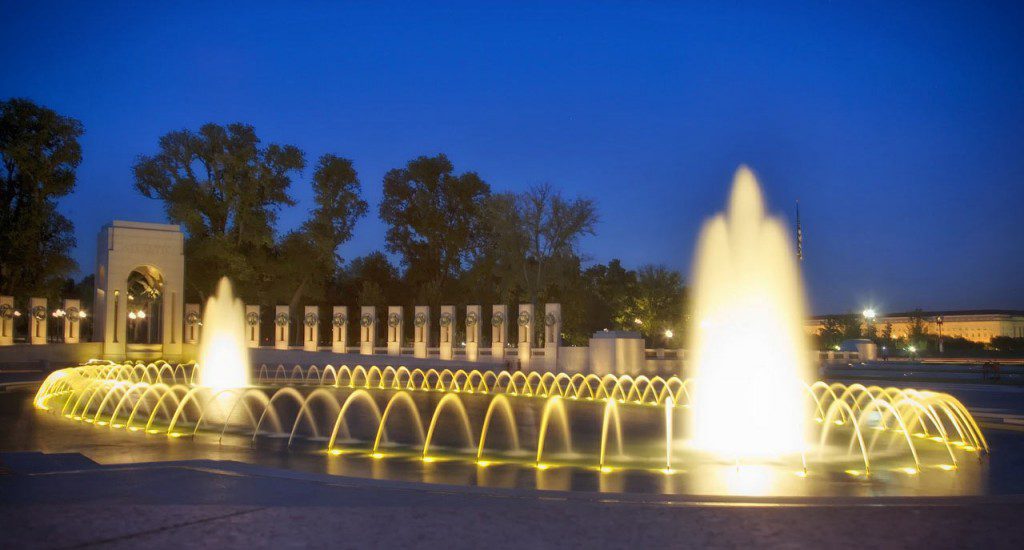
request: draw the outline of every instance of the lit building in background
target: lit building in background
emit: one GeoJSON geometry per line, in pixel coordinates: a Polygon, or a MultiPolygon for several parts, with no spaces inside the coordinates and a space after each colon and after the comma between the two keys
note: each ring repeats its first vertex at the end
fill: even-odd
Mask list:
{"type": "MultiPolygon", "coordinates": [[[[939,335],[951,338],[962,338],[974,342],[989,343],[994,337],[1024,337],[1024,310],[952,310],[948,311],[920,311],[885,314],[878,313],[873,316],[873,323],[879,336],[891,324],[892,338],[902,338],[907,336],[917,319],[923,321],[928,334],[939,335]]],[[[824,327],[826,319],[856,315],[864,319],[862,314],[816,315],[806,321],[805,328],[809,334],[817,334],[824,327]]]]}

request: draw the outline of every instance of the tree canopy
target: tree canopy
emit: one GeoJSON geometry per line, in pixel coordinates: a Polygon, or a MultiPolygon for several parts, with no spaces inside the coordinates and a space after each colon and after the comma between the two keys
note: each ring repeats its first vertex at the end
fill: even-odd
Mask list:
{"type": "Polygon", "coordinates": [[[0,210],[0,293],[19,295],[55,295],[77,266],[68,253],[76,245],[72,222],[57,210],[57,200],[73,191],[76,179],[75,171],[82,157],[78,139],[83,133],[81,122],[24,99],[15,98],[0,103],[0,204],[5,205],[0,210]]]}
{"type": "Polygon", "coordinates": [[[299,176],[306,164],[304,152],[292,145],[262,144],[252,126],[238,123],[225,126],[209,123],[195,132],[184,130],[171,132],[159,138],[159,153],[140,157],[134,166],[135,186],[146,197],[162,200],[169,220],[182,224],[186,233],[186,266],[191,295],[202,297],[225,274],[234,281],[240,294],[265,302],[297,303],[303,296],[321,300],[341,260],[337,249],[351,238],[355,223],[367,211],[367,204],[361,197],[361,184],[351,161],[328,153],[319,159],[312,179],[315,207],[303,226],[278,238],[277,219],[280,209],[296,204],[289,193],[293,179],[299,176]]]}
{"type": "Polygon", "coordinates": [[[443,285],[459,279],[468,265],[479,223],[479,212],[483,199],[490,194],[490,186],[474,172],[455,174],[453,165],[444,154],[431,157],[422,156],[408,162],[404,168],[392,169],[385,174],[383,182],[383,197],[379,210],[380,218],[389,225],[386,235],[387,250],[398,255],[407,274],[406,281],[417,288],[436,279],[443,285]]]}

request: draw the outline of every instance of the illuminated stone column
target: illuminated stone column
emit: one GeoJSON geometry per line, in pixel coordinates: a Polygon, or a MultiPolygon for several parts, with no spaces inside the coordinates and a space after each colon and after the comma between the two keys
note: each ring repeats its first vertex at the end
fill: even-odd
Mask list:
{"type": "Polygon", "coordinates": [[[47,302],[45,298],[30,298],[29,303],[29,343],[35,345],[46,344],[47,338],[47,318],[48,314],[47,307],[47,302]]]}
{"type": "Polygon", "coordinates": [[[477,361],[479,357],[480,333],[481,306],[477,305],[470,305],[466,307],[465,325],[466,339],[466,358],[470,361],[477,361]]]}
{"type": "Polygon", "coordinates": [[[439,328],[440,326],[439,347],[440,360],[451,360],[453,357],[453,343],[455,323],[455,306],[449,305],[440,307],[439,328]]]}
{"type": "Polygon", "coordinates": [[[520,304],[517,318],[518,332],[518,336],[517,343],[519,360],[525,365],[529,363],[532,355],[534,320],[534,308],[532,304],[520,304]]]}
{"type": "Polygon", "coordinates": [[[415,306],[414,323],[414,337],[413,342],[414,356],[418,358],[427,358],[430,345],[430,306],[415,306]]]}
{"type": "Polygon", "coordinates": [[[562,325],[562,321],[560,304],[550,303],[545,304],[545,314],[544,323],[545,327],[544,348],[545,363],[552,368],[557,367],[557,359],[562,325]]]}
{"type": "Polygon", "coordinates": [[[319,327],[319,315],[317,306],[304,306],[303,329],[303,349],[306,351],[318,351],[319,327]]]}
{"type": "Polygon", "coordinates": [[[20,316],[20,312],[17,311],[14,306],[14,300],[12,296],[0,296],[0,346],[13,345],[13,326],[15,317],[20,316]]]}
{"type": "Polygon", "coordinates": [[[375,306],[362,306],[360,318],[360,354],[367,355],[372,355],[374,352],[374,343],[376,332],[376,325],[377,323],[375,306]]]}
{"type": "Polygon", "coordinates": [[[275,318],[274,322],[275,326],[275,330],[274,345],[275,349],[288,349],[289,345],[291,316],[290,315],[289,306],[285,305],[279,305],[275,307],[275,318]]]}
{"type": "Polygon", "coordinates": [[[80,339],[81,320],[83,319],[83,313],[80,307],[80,300],[74,299],[65,299],[62,304],[64,327],[63,325],[64,343],[79,343],[80,339]]]}
{"type": "Polygon", "coordinates": [[[246,339],[247,347],[251,348],[255,348],[259,347],[260,331],[260,314],[258,305],[245,305],[246,329],[246,339]]]}
{"type": "Polygon", "coordinates": [[[388,306],[387,331],[387,355],[400,355],[402,342],[403,330],[403,306],[388,306]]]}
{"type": "Polygon", "coordinates": [[[500,359],[505,357],[505,349],[507,344],[508,324],[507,305],[493,305],[491,321],[492,326],[491,347],[491,357],[500,359]]]}
{"type": "Polygon", "coordinates": [[[199,304],[189,303],[185,305],[185,315],[184,319],[185,323],[183,343],[187,344],[197,344],[199,340],[200,334],[201,311],[199,304]]]}
{"type": "Polygon", "coordinates": [[[332,351],[336,353],[345,353],[347,350],[347,333],[348,311],[347,306],[334,306],[332,318],[332,351]]]}

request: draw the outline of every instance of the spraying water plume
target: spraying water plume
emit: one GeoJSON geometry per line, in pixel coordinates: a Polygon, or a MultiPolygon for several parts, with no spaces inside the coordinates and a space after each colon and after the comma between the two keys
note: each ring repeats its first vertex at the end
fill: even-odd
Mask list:
{"type": "Polygon", "coordinates": [[[203,316],[203,327],[200,341],[199,362],[199,384],[217,389],[244,387],[250,385],[251,376],[248,353],[245,336],[245,324],[244,305],[241,300],[234,297],[231,284],[227,276],[219,280],[215,295],[209,298],[203,316]]]}
{"type": "Polygon", "coordinates": [[[766,215],[763,195],[753,172],[742,166],[735,175],[727,210],[706,222],[699,237],[694,270],[695,322],[689,337],[696,377],[691,432],[695,447],[727,458],[770,457],[803,451],[807,440],[807,396],[801,383],[812,378],[803,328],[806,308],[796,257],[782,221],[766,215]]]}

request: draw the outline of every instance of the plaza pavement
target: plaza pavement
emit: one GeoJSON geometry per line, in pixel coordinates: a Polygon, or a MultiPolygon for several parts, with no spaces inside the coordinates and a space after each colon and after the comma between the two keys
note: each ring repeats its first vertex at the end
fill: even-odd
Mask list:
{"type": "Polygon", "coordinates": [[[648,547],[927,548],[1024,548],[1024,501],[1022,497],[848,499],[844,500],[704,498],[470,488],[370,480],[295,472],[224,461],[193,461],[107,466],[96,465],[78,455],[4,454],[9,469],[0,476],[0,548],[326,548],[641,548],[648,547]]]}

